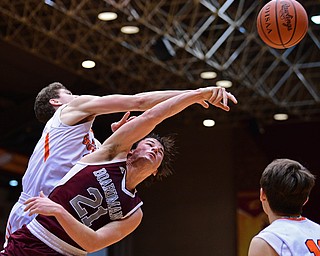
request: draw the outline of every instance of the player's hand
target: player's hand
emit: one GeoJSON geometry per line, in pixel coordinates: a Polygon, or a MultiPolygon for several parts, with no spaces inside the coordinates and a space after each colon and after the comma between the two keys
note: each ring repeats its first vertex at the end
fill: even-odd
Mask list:
{"type": "Polygon", "coordinates": [[[43,194],[42,190],[39,196],[37,197],[33,197],[29,199],[24,203],[26,206],[24,210],[25,211],[29,211],[29,216],[33,215],[34,214],[40,214],[48,216],[54,216],[57,211],[62,207],[58,204],[54,202],[43,194]]]}
{"type": "Polygon", "coordinates": [[[128,117],[130,116],[130,112],[126,112],[120,121],[112,123],[111,125],[111,129],[113,133],[114,132],[119,129],[122,125],[134,119],[136,117],[134,116],[128,117]]]}
{"type": "Polygon", "coordinates": [[[229,92],[226,91],[225,88],[219,87],[209,87],[205,89],[208,90],[209,90],[211,94],[211,96],[206,100],[211,104],[226,111],[230,111],[230,107],[228,105],[228,101],[230,100],[235,104],[239,103],[238,102],[234,95],[233,95],[229,92]]]}

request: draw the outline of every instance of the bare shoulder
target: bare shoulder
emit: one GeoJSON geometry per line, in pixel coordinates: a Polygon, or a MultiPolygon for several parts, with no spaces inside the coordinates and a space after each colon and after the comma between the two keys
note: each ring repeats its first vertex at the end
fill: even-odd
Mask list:
{"type": "Polygon", "coordinates": [[[248,256],[279,256],[271,246],[264,240],[260,238],[254,237],[251,241],[249,248],[248,256]]]}
{"type": "Polygon", "coordinates": [[[87,103],[93,100],[99,99],[100,98],[99,96],[87,95],[81,95],[77,97],[71,101],[68,105],[70,107],[76,107],[80,106],[85,103],[87,103]]]}
{"type": "Polygon", "coordinates": [[[77,97],[67,104],[67,105],[61,112],[60,118],[63,123],[72,126],[81,123],[87,122],[92,120],[95,116],[91,113],[90,108],[90,103],[92,106],[92,101],[93,103],[97,96],[85,95],[77,97]]]}

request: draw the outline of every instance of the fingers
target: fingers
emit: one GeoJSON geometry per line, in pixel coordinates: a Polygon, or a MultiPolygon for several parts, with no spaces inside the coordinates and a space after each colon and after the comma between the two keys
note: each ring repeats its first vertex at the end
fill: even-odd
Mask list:
{"type": "Polygon", "coordinates": [[[209,104],[205,101],[201,101],[198,103],[204,107],[204,108],[208,108],[209,106],[209,104]]]}
{"type": "Polygon", "coordinates": [[[221,87],[212,87],[212,94],[208,100],[209,103],[223,110],[228,111],[230,110],[230,107],[228,106],[228,102],[230,99],[233,103],[237,104],[238,102],[236,98],[229,92],[227,92],[225,88],[221,87]]]}
{"type": "Polygon", "coordinates": [[[228,92],[228,98],[232,100],[231,101],[235,104],[239,103],[238,102],[234,95],[232,95],[232,94],[228,92]]]}
{"type": "Polygon", "coordinates": [[[223,96],[221,97],[223,97],[222,101],[224,106],[227,106],[228,104],[228,96],[226,91],[225,88],[221,88],[224,90],[222,92],[223,96]]]}
{"type": "Polygon", "coordinates": [[[38,197],[34,197],[30,198],[24,202],[25,205],[30,203],[36,200],[37,198],[38,197]]]}
{"type": "Polygon", "coordinates": [[[114,132],[118,129],[124,124],[128,121],[129,121],[133,118],[135,117],[130,117],[129,119],[130,114],[129,110],[128,112],[126,112],[123,116],[120,121],[112,123],[111,125],[111,129],[113,133],[114,132]]]}
{"type": "Polygon", "coordinates": [[[136,118],[136,116],[131,116],[127,121],[127,122],[132,120],[136,118]]]}
{"type": "Polygon", "coordinates": [[[127,111],[119,122],[121,123],[125,123],[130,115],[130,114],[129,110],[128,113],[127,111]]]}
{"type": "Polygon", "coordinates": [[[215,101],[217,97],[218,91],[218,90],[213,89],[212,92],[212,94],[208,101],[210,102],[210,103],[215,101]]]}
{"type": "Polygon", "coordinates": [[[130,114],[129,110],[128,112],[126,112],[123,116],[120,121],[113,123],[119,127],[123,125],[125,122],[126,124],[128,117],[129,119],[130,114]]]}
{"type": "Polygon", "coordinates": [[[33,200],[28,203],[26,202],[28,201],[25,202],[26,206],[24,209],[25,212],[29,211],[29,214],[28,215],[30,216],[34,214],[34,212],[36,201],[36,197],[35,200],[33,200]]]}
{"type": "Polygon", "coordinates": [[[39,203],[41,203],[42,198],[46,198],[46,197],[43,192],[44,191],[41,191],[38,197],[33,197],[25,201],[24,204],[27,206],[24,209],[25,212],[29,211],[29,213],[28,215],[30,216],[38,212],[35,211],[37,211],[39,203]]]}

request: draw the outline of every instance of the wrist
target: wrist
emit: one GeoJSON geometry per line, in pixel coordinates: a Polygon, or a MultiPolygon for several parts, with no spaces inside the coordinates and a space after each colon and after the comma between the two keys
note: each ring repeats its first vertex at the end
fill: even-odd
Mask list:
{"type": "Polygon", "coordinates": [[[60,204],[56,204],[56,206],[54,208],[53,215],[56,217],[60,217],[64,215],[65,210],[60,204]]]}
{"type": "Polygon", "coordinates": [[[208,99],[211,95],[212,93],[212,89],[211,89],[207,87],[203,88],[200,88],[199,90],[201,95],[204,100],[208,99]]]}

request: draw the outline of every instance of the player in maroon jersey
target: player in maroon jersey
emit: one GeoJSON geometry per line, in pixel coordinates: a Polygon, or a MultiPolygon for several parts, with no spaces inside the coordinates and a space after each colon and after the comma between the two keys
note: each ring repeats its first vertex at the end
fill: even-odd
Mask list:
{"type": "Polygon", "coordinates": [[[136,186],[147,178],[153,176],[160,179],[170,174],[170,162],[172,154],[173,143],[172,139],[155,136],[147,136],[156,126],[164,120],[180,112],[192,104],[206,101],[213,105],[220,105],[228,108],[228,100],[238,103],[236,99],[231,93],[227,92],[222,88],[213,87],[198,89],[179,95],[160,103],[129,122],[123,125],[108,138],[98,150],[82,158],[57,185],[48,198],[42,195],[27,200],[25,210],[32,214],[39,214],[34,220],[11,235],[6,248],[2,255],[84,255],[88,252],[93,252],[117,242],[135,230],[142,220],[141,200],[135,190],[136,186]]]}

